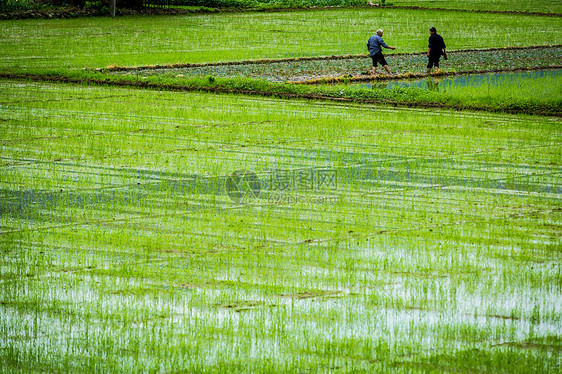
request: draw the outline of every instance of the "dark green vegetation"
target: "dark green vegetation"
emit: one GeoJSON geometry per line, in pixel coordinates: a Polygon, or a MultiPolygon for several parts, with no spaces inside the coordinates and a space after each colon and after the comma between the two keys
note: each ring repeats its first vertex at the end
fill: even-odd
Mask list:
{"type": "Polygon", "coordinates": [[[0,22],[0,372],[158,372],[173,373],[254,372],[559,373],[562,353],[562,143],[559,70],[536,70],[561,65],[559,18],[548,16],[373,8],[161,17],[0,22]],[[450,51],[475,47],[486,51],[452,54],[444,75],[423,77],[428,89],[416,87],[417,82],[383,78],[360,83],[369,61],[344,54],[363,55],[367,36],[383,26],[386,41],[408,55],[387,56],[400,72],[419,72],[431,23],[445,35],[450,51]],[[524,68],[530,58],[534,72],[516,74],[455,76],[453,70],[478,69],[479,65],[502,71],[524,68]],[[338,58],[233,65],[232,61],[328,55],[338,58]],[[341,82],[317,86],[282,82],[290,79],[338,77],[341,82]],[[492,51],[488,48],[533,45],[543,48],[492,51]],[[169,70],[134,67],[169,64],[169,70]],[[105,69],[110,64],[131,69],[123,71],[105,69]]]}
{"type": "MultiPolygon", "coordinates": [[[[365,6],[367,5],[367,1],[363,0],[189,0],[187,1],[183,1],[183,4],[196,5],[212,7],[228,7],[251,8],[290,8],[313,7],[328,7],[335,6],[342,7],[365,6]]],[[[182,4],[182,0],[175,0],[178,4],[182,4]]]]}
{"type": "MultiPolygon", "coordinates": [[[[175,7],[180,9],[185,7],[216,8],[240,8],[244,9],[249,8],[259,9],[278,8],[326,7],[331,7],[335,6],[342,7],[367,6],[368,1],[362,0],[164,0],[150,0],[146,1],[134,0],[118,0],[118,6],[125,8],[133,8],[158,6],[175,7]]],[[[94,8],[107,7],[110,1],[62,0],[40,0],[36,1],[28,0],[0,0],[0,11],[24,11],[29,10],[52,9],[68,7],[94,8]]]]}
{"type": "MultiPolygon", "coordinates": [[[[473,0],[469,1],[455,0],[379,0],[370,2],[374,5],[384,7],[397,7],[436,8],[456,10],[507,12],[549,13],[562,14],[562,6],[558,0],[539,0],[531,1],[509,0],[473,0]]],[[[323,7],[369,7],[369,1],[365,0],[170,0],[166,1],[150,0],[145,3],[151,5],[166,4],[164,5],[180,8],[187,6],[209,7],[226,9],[234,7],[259,9],[278,8],[323,7]]],[[[45,0],[41,1],[21,0],[0,0],[0,11],[20,11],[74,5],[89,8],[104,6],[104,1],[64,0],[45,0]]],[[[133,0],[127,0],[118,2],[127,7],[142,5],[143,1],[133,0]]]]}

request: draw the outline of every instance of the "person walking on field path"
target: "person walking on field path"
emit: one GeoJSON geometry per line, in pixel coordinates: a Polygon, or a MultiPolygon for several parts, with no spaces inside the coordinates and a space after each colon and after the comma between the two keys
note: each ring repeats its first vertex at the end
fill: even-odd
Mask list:
{"type": "Polygon", "coordinates": [[[431,68],[434,67],[435,74],[439,68],[439,61],[442,54],[444,58],[447,61],[446,46],[443,39],[440,35],[436,33],[436,28],[432,26],[429,30],[430,34],[427,54],[428,58],[427,73],[430,74],[431,72],[431,68]]]}
{"type": "Polygon", "coordinates": [[[373,64],[372,69],[372,75],[376,75],[377,64],[380,64],[387,71],[388,75],[392,75],[391,71],[382,53],[382,47],[394,50],[397,48],[388,46],[382,39],[383,31],[382,29],[378,29],[376,34],[370,37],[367,44],[373,64]]]}

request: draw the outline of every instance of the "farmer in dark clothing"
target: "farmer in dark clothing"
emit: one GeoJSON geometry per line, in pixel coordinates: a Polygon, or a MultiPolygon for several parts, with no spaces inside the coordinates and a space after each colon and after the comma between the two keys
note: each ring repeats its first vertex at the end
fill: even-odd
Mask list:
{"type": "Polygon", "coordinates": [[[383,31],[379,29],[376,34],[370,37],[367,44],[373,64],[372,69],[372,74],[375,75],[376,73],[376,68],[379,63],[387,71],[388,75],[392,75],[387,63],[382,52],[382,47],[394,50],[397,48],[388,46],[382,39],[383,31]]]}
{"type": "Polygon", "coordinates": [[[435,27],[432,27],[429,29],[430,33],[429,42],[427,55],[428,57],[427,74],[431,73],[431,68],[434,67],[434,72],[437,72],[439,67],[439,61],[442,54],[445,60],[447,59],[446,48],[443,38],[437,33],[435,27]]]}

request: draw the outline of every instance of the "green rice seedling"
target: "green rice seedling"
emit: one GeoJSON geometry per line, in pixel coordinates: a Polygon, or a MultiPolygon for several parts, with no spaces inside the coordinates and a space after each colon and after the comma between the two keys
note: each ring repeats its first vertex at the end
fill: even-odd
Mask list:
{"type": "Polygon", "coordinates": [[[0,84],[2,141],[0,240],[0,357],[7,371],[94,371],[299,372],[310,370],[333,372],[523,371],[554,372],[558,364],[560,312],[560,141],[559,118],[549,117],[397,108],[374,105],[208,93],[186,93],[125,88],[2,80],[0,84]],[[252,171],[260,181],[260,193],[242,203],[229,197],[226,180],[241,170],[252,171]],[[267,197],[282,191],[286,200],[268,201],[267,197]]]}
{"type": "Polygon", "coordinates": [[[393,0],[392,4],[396,6],[412,6],[424,8],[436,8],[475,11],[488,11],[511,12],[551,13],[562,13],[562,8],[558,2],[551,0],[542,0],[529,3],[513,0],[502,0],[498,1],[484,0],[478,0],[469,2],[465,2],[456,0],[452,1],[438,0],[434,1],[422,0],[410,1],[412,0],[393,0]]]}
{"type": "MultiPolygon", "coordinates": [[[[35,69],[60,73],[66,69],[103,68],[110,66],[132,66],[165,65],[181,63],[218,62],[236,61],[252,59],[366,54],[366,39],[379,27],[385,28],[387,41],[393,41],[401,52],[423,52],[427,47],[427,25],[434,24],[435,11],[425,10],[388,9],[340,9],[327,11],[308,11],[205,14],[165,17],[120,17],[118,21],[108,18],[0,21],[0,52],[3,57],[0,63],[1,71],[10,71],[35,69]],[[373,25],[374,17],[379,24],[373,25]]],[[[466,12],[442,12],[439,17],[444,25],[435,25],[446,37],[448,50],[528,45],[528,41],[520,35],[534,35],[533,45],[552,45],[561,44],[557,17],[518,15],[481,14],[466,12]],[[447,29],[450,24],[458,25],[453,29],[447,29]],[[477,28],[479,32],[466,32],[477,28]]]]}
{"type": "Polygon", "coordinates": [[[350,84],[342,83],[324,86],[321,90],[328,92],[337,93],[341,96],[352,96],[364,98],[387,97],[396,100],[441,103],[456,106],[471,106],[475,108],[501,108],[505,110],[526,108],[527,113],[545,113],[560,107],[560,70],[530,72],[457,76],[450,78],[437,77],[433,76],[422,79],[382,83],[382,90],[373,83],[350,84]]]}

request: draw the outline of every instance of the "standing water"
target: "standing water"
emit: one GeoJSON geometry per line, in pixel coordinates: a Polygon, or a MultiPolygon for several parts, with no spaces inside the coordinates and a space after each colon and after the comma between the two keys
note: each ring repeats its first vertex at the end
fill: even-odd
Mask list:
{"type": "Polygon", "coordinates": [[[364,88],[389,89],[402,88],[416,88],[440,92],[446,92],[452,89],[458,88],[477,87],[487,86],[494,87],[498,87],[516,84],[541,79],[554,79],[562,77],[562,70],[558,69],[557,70],[535,71],[529,72],[507,73],[473,75],[450,77],[441,77],[429,76],[425,78],[413,80],[400,80],[388,82],[375,82],[355,84],[350,85],[351,87],[364,88]]]}

